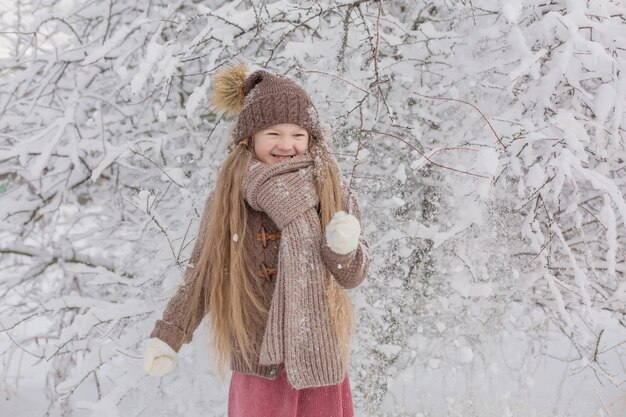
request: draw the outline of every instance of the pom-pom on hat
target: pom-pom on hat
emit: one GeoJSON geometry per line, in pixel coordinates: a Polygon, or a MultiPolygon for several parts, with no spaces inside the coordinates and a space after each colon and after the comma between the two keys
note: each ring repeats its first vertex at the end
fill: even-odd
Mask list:
{"type": "Polygon", "coordinates": [[[296,124],[307,130],[317,141],[323,141],[323,137],[318,112],[311,99],[304,89],[299,86],[288,77],[272,73],[265,70],[257,70],[248,75],[249,67],[244,63],[226,68],[217,73],[213,81],[214,91],[212,102],[213,108],[228,117],[238,116],[232,133],[234,142],[238,143],[243,139],[251,136],[256,132],[275,124],[286,123],[296,124]]]}
{"type": "Polygon", "coordinates": [[[223,113],[226,117],[231,118],[237,116],[243,107],[244,99],[243,83],[249,71],[248,66],[244,63],[226,68],[216,74],[213,81],[214,91],[212,99],[212,107],[215,111],[223,113]]]}

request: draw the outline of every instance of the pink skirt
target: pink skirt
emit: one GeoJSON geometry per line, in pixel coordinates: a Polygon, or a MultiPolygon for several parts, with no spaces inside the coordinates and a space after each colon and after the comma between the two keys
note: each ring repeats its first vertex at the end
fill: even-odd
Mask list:
{"type": "Polygon", "coordinates": [[[229,388],[228,417],[353,417],[354,415],[351,391],[348,374],[340,384],[330,386],[307,388],[296,390],[289,384],[284,366],[281,365],[279,375],[273,380],[254,375],[248,375],[233,371],[229,388]]]}

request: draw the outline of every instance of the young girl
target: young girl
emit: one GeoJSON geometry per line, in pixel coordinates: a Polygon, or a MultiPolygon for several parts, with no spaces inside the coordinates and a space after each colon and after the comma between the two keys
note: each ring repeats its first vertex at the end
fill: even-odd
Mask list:
{"type": "Polygon", "coordinates": [[[365,279],[370,263],[367,243],[361,233],[359,209],[355,198],[342,184],[337,163],[330,153],[322,132],[317,111],[307,93],[288,78],[259,69],[247,76],[247,67],[243,64],[222,70],[214,80],[214,108],[231,116],[237,116],[227,157],[221,167],[215,188],[206,202],[197,239],[182,284],[157,322],[144,348],[144,368],[150,375],[162,375],[172,370],[181,344],[190,342],[195,330],[205,315],[209,314],[220,373],[224,378],[224,364],[229,358],[232,375],[229,390],[228,417],[304,417],[309,416],[342,417],[353,416],[352,396],[348,376],[350,341],[354,334],[354,310],[346,290],[357,286],[365,279]]]}

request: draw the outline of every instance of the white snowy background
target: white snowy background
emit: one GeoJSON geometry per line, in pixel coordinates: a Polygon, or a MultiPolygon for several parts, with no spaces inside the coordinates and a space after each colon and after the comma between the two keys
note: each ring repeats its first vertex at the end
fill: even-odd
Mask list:
{"type": "Polygon", "coordinates": [[[358,327],[350,374],[357,416],[559,417],[626,416],[626,284],[625,275],[626,173],[626,4],[619,0],[540,0],[316,1],[14,0],[0,2],[0,416],[226,416],[228,381],[219,381],[207,340],[206,319],[180,354],[177,369],[164,377],[145,376],[142,367],[142,345],[182,277],[198,227],[198,217],[226,151],[227,122],[208,109],[212,74],[239,59],[294,78],[309,91],[325,122],[333,126],[333,149],[362,206],[364,230],[371,244],[372,268],[364,283],[350,292],[357,309],[358,327]]]}

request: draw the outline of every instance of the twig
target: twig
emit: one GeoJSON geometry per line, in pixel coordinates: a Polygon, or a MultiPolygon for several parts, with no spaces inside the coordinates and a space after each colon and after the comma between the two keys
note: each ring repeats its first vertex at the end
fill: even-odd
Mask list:
{"type": "Polygon", "coordinates": [[[507,146],[503,144],[503,143],[493,127],[487,118],[484,114],[479,108],[472,104],[466,101],[458,99],[444,97],[440,97],[428,96],[413,91],[412,93],[424,98],[440,100],[449,101],[453,101],[468,105],[475,109],[481,116],[485,121],[493,133],[497,140],[500,145],[506,150],[507,146]]]}
{"type": "Polygon", "coordinates": [[[597,339],[593,357],[593,359],[596,363],[597,362],[597,358],[600,341],[602,336],[604,332],[604,329],[602,329],[599,334],[597,339]]]}
{"type": "Polygon", "coordinates": [[[414,150],[430,163],[441,168],[472,176],[480,178],[485,178],[487,179],[491,177],[485,175],[477,174],[447,166],[438,163],[434,161],[427,156],[413,145],[401,138],[393,134],[387,132],[383,132],[375,130],[363,130],[361,131],[366,132],[380,134],[385,135],[393,138],[405,144],[410,147],[414,150]]]}

